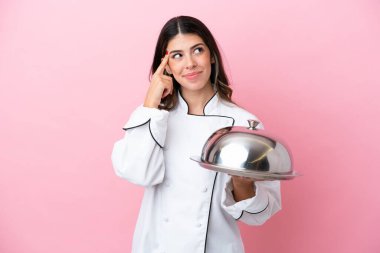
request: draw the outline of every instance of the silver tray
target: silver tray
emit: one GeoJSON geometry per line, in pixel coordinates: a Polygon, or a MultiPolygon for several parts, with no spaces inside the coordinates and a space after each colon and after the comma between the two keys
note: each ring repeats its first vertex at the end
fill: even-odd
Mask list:
{"type": "Polygon", "coordinates": [[[200,157],[198,156],[193,156],[189,158],[196,162],[201,166],[207,169],[219,172],[226,173],[230,175],[240,176],[252,178],[258,181],[282,180],[289,180],[294,178],[298,176],[300,176],[300,174],[294,172],[287,174],[270,173],[266,172],[249,171],[241,169],[232,168],[216,165],[202,161],[200,157]]]}

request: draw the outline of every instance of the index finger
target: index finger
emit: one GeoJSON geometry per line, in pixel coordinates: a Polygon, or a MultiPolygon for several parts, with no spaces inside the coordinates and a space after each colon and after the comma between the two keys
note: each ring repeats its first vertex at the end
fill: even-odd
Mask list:
{"type": "Polygon", "coordinates": [[[169,58],[169,54],[166,54],[162,60],[160,64],[156,70],[156,72],[163,74],[164,72],[164,70],[169,58]]]}

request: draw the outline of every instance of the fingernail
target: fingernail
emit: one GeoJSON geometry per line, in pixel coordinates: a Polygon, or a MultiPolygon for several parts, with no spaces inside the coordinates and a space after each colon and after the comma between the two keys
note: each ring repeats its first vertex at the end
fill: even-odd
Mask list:
{"type": "Polygon", "coordinates": [[[168,51],[166,51],[165,55],[168,55],[168,51]]]}

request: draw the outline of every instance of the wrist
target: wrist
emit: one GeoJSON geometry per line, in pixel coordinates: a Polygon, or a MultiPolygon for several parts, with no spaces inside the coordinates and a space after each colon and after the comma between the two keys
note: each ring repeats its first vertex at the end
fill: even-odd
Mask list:
{"type": "Polygon", "coordinates": [[[232,177],[232,193],[234,198],[237,202],[254,197],[255,195],[256,197],[256,188],[255,184],[253,180],[249,180],[241,179],[234,177],[232,177]]]}
{"type": "Polygon", "coordinates": [[[157,103],[150,101],[144,101],[143,107],[144,105],[144,107],[153,108],[158,108],[159,103],[158,105],[157,103]]]}

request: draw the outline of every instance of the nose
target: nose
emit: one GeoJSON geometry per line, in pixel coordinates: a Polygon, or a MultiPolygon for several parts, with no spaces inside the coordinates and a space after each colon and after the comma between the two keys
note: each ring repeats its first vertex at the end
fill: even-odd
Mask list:
{"type": "Polygon", "coordinates": [[[195,60],[196,59],[193,59],[192,55],[189,55],[186,60],[186,68],[188,69],[192,69],[196,67],[197,65],[197,64],[195,60]]]}

